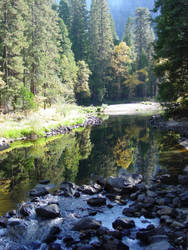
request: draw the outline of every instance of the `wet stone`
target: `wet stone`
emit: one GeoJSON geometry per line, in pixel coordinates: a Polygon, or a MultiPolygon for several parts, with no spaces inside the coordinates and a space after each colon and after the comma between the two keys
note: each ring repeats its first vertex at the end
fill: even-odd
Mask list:
{"type": "Polygon", "coordinates": [[[1,217],[0,220],[0,227],[6,228],[8,220],[7,218],[3,217],[1,217]]]}
{"type": "Polygon", "coordinates": [[[27,204],[25,204],[21,206],[20,210],[20,214],[24,216],[29,216],[30,214],[30,209],[27,204]]]}
{"type": "Polygon", "coordinates": [[[92,195],[97,194],[98,193],[98,189],[97,191],[94,187],[87,185],[83,185],[82,187],[81,185],[80,191],[85,194],[92,195]]]}
{"type": "Polygon", "coordinates": [[[95,197],[97,198],[92,198],[88,200],[87,199],[87,203],[91,206],[102,206],[106,205],[106,199],[105,198],[95,197]]]}
{"type": "Polygon", "coordinates": [[[60,216],[60,210],[58,205],[56,204],[50,204],[52,205],[48,205],[43,207],[36,208],[36,211],[37,215],[43,217],[47,219],[52,219],[60,216]]]}
{"type": "Polygon", "coordinates": [[[92,229],[94,230],[100,228],[101,224],[101,221],[98,221],[92,218],[88,217],[84,218],[83,218],[74,225],[72,229],[74,231],[79,231],[92,229]]]}
{"type": "Polygon", "coordinates": [[[68,182],[63,182],[60,184],[60,188],[63,192],[64,196],[69,197],[74,196],[76,191],[75,192],[76,186],[74,183],[68,182]]]}
{"type": "Polygon", "coordinates": [[[128,220],[125,218],[118,217],[112,224],[113,228],[119,230],[134,228],[135,226],[135,224],[133,220],[128,220]]]}
{"type": "Polygon", "coordinates": [[[181,205],[187,207],[188,207],[188,191],[183,192],[180,196],[181,204],[181,205]]]}
{"type": "Polygon", "coordinates": [[[37,197],[42,196],[49,194],[48,190],[44,187],[37,187],[39,188],[32,189],[29,194],[31,196],[37,197]]]}

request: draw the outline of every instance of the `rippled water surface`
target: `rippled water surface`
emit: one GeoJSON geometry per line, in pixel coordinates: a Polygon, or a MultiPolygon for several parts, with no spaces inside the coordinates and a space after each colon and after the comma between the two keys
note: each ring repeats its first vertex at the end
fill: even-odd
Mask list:
{"type": "Polygon", "coordinates": [[[61,136],[57,138],[51,138],[45,141],[44,139],[34,142],[21,145],[13,145],[14,149],[9,152],[0,152],[0,215],[4,214],[8,211],[15,208],[19,202],[26,199],[28,190],[42,179],[48,179],[58,186],[61,182],[65,180],[74,182],[78,184],[84,184],[93,182],[98,175],[106,177],[112,175],[117,175],[120,168],[125,168],[132,173],[136,172],[143,174],[146,182],[150,182],[151,178],[157,173],[168,173],[173,174],[175,178],[188,163],[188,151],[178,144],[179,135],[160,131],[152,129],[149,125],[149,117],[113,116],[107,120],[99,127],[87,128],[81,131],[75,131],[70,134],[61,136]]]}

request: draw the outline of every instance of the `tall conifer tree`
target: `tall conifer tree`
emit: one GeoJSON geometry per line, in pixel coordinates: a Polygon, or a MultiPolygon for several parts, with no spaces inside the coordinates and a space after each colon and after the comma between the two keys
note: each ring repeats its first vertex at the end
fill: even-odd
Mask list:
{"type": "Polygon", "coordinates": [[[26,53],[27,69],[28,70],[27,81],[30,82],[30,88],[31,92],[35,95],[44,95],[45,97],[52,96],[51,90],[56,87],[57,79],[56,75],[58,70],[57,63],[59,55],[58,50],[58,32],[57,17],[56,13],[52,8],[52,0],[28,0],[29,8],[30,11],[28,19],[28,32],[27,37],[29,44],[29,46],[26,53]]]}
{"type": "Polygon", "coordinates": [[[90,56],[90,66],[93,74],[92,77],[92,88],[93,98],[97,101],[101,102],[104,96],[105,92],[105,81],[104,83],[105,72],[109,63],[110,58],[112,54],[113,44],[112,18],[110,12],[108,5],[107,0],[93,0],[91,7],[90,21],[89,34],[90,56]]]}
{"type": "Polygon", "coordinates": [[[23,78],[24,66],[22,52],[27,46],[26,40],[24,36],[25,27],[24,14],[27,10],[24,0],[8,0],[6,1],[0,1],[0,7],[1,11],[0,14],[0,29],[1,51],[0,62],[1,66],[1,70],[3,73],[2,77],[6,85],[4,89],[4,95],[5,101],[6,110],[8,106],[7,103],[11,104],[15,107],[20,90],[23,84],[23,78]]]}
{"type": "Polygon", "coordinates": [[[86,1],[84,0],[72,0],[72,21],[70,33],[70,36],[72,44],[72,49],[74,53],[76,61],[83,60],[88,60],[88,12],[86,6],[86,1]]]}

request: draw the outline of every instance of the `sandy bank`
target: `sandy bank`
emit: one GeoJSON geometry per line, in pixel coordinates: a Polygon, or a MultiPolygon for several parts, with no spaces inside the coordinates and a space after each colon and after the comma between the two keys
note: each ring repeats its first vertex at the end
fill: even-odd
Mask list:
{"type": "Polygon", "coordinates": [[[104,110],[105,114],[110,115],[126,115],[143,114],[149,114],[160,113],[162,110],[162,108],[160,104],[159,103],[151,102],[143,102],[139,103],[122,104],[114,105],[110,105],[104,110]]]}

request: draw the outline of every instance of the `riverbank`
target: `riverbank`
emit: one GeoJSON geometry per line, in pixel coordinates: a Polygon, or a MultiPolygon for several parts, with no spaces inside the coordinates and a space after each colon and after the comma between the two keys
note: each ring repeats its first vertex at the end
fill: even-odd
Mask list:
{"type": "Polygon", "coordinates": [[[0,150],[6,150],[10,144],[16,141],[29,140],[35,140],[40,137],[46,137],[58,135],[67,133],[75,129],[82,127],[97,125],[101,124],[101,120],[102,119],[98,118],[99,113],[98,112],[99,108],[95,107],[82,107],[75,105],[63,105],[51,107],[45,110],[41,109],[37,111],[32,111],[26,114],[20,113],[14,113],[6,115],[0,114],[0,150]]]}
{"type": "Polygon", "coordinates": [[[122,104],[116,105],[110,105],[105,108],[104,113],[108,115],[139,115],[139,114],[143,115],[147,115],[158,114],[164,111],[163,110],[162,106],[158,103],[154,102],[141,102],[139,103],[122,104]]]}
{"type": "Polygon", "coordinates": [[[169,175],[157,176],[149,187],[143,181],[143,176],[136,174],[128,174],[125,170],[121,170],[118,177],[110,177],[106,179],[99,177],[96,184],[78,186],[73,183],[67,182],[62,182],[59,189],[57,189],[50,194],[49,190],[55,186],[48,183],[48,180],[41,181],[35,188],[30,191],[30,200],[20,205],[17,211],[12,211],[0,219],[0,245],[1,249],[72,249],[114,249],[112,250],[121,249],[185,249],[188,245],[188,209],[188,196],[187,189],[188,169],[185,167],[183,175],[179,176],[177,182],[169,175]]]}

